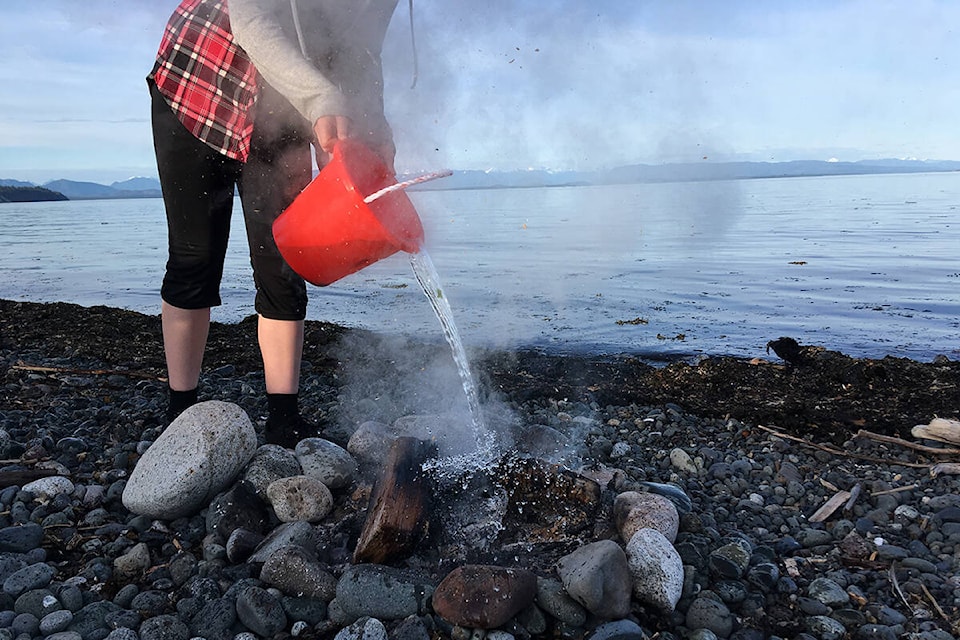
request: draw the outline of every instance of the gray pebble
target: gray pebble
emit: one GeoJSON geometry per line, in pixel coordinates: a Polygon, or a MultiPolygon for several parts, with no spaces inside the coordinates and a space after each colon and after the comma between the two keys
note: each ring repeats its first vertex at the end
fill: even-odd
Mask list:
{"type": "Polygon", "coordinates": [[[176,617],[171,615],[159,615],[145,620],[141,625],[138,633],[140,640],[189,640],[190,636],[189,630],[185,623],[180,620],[176,617]]]}
{"type": "Polygon", "coordinates": [[[237,617],[246,627],[259,636],[269,638],[286,627],[287,619],[279,599],[266,590],[258,587],[248,587],[242,591],[237,599],[236,606],[237,617]]]}
{"type": "Polygon", "coordinates": [[[73,619],[73,613],[67,610],[60,610],[46,615],[39,621],[39,630],[44,635],[50,635],[67,629],[73,619]]]}
{"type": "Polygon", "coordinates": [[[55,574],[54,568],[46,564],[40,563],[36,563],[25,567],[15,572],[5,579],[3,583],[3,591],[15,599],[25,592],[30,590],[43,588],[49,585],[55,574]]]}
{"type": "Polygon", "coordinates": [[[810,633],[820,640],[840,640],[846,636],[846,628],[839,622],[827,616],[815,616],[807,619],[806,626],[810,633]]]}

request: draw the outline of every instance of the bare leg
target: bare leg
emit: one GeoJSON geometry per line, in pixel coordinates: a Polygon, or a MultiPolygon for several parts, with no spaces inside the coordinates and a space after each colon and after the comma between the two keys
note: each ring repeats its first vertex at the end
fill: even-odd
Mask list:
{"type": "Polygon", "coordinates": [[[177,391],[187,391],[197,388],[210,324],[210,309],[184,309],[162,302],[162,329],[170,389],[177,391]]]}
{"type": "Polygon", "coordinates": [[[266,390],[268,394],[294,394],[298,393],[304,334],[304,321],[273,320],[260,316],[258,322],[258,339],[264,364],[266,390]]]}

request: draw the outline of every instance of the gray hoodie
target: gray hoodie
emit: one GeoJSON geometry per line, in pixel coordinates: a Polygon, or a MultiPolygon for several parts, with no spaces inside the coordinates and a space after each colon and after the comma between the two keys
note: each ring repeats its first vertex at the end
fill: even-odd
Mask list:
{"type": "Polygon", "coordinates": [[[381,55],[383,40],[398,0],[227,0],[233,38],[243,48],[265,80],[282,95],[312,124],[321,116],[337,115],[351,117],[355,133],[371,145],[389,144],[393,137],[384,115],[381,55]]]}

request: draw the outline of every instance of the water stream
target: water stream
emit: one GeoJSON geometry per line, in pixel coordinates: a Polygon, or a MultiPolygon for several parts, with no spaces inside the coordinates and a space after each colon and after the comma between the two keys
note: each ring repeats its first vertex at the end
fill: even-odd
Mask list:
{"type": "Polygon", "coordinates": [[[449,459],[440,464],[461,468],[477,468],[492,459],[494,447],[492,435],[487,431],[481,409],[478,389],[472,374],[466,352],[453,317],[452,309],[443,291],[438,273],[428,253],[422,249],[417,253],[410,254],[410,262],[416,277],[439,321],[444,335],[452,351],[466,397],[476,442],[476,451],[449,459]]]}

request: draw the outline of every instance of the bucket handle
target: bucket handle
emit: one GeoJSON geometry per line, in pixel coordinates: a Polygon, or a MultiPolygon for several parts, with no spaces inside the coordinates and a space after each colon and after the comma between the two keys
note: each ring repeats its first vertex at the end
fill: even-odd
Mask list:
{"type": "Polygon", "coordinates": [[[382,197],[397,190],[402,190],[414,185],[445,177],[451,176],[453,172],[449,170],[443,170],[426,174],[401,182],[390,185],[369,195],[364,198],[364,203],[369,204],[382,197]]]}

